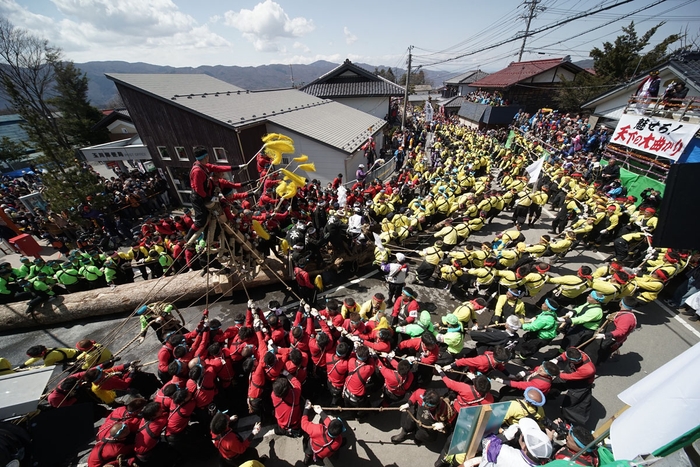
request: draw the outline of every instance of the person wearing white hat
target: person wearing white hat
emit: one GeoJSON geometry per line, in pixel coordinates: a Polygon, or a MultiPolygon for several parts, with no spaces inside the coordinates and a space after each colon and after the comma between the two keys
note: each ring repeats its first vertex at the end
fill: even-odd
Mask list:
{"type": "Polygon", "coordinates": [[[379,268],[386,274],[385,278],[387,282],[389,290],[389,296],[387,300],[387,306],[389,307],[393,306],[394,301],[400,298],[409,272],[409,267],[406,263],[406,258],[404,254],[400,253],[396,253],[396,263],[382,263],[379,268]]]}
{"type": "Polygon", "coordinates": [[[518,436],[519,449],[511,447],[506,444],[501,444],[499,449],[495,443],[498,439],[494,434],[483,440],[483,456],[479,467],[529,467],[533,465],[541,465],[544,460],[548,460],[552,454],[552,443],[548,435],[540,429],[536,421],[526,417],[521,419],[518,423],[507,430],[506,437],[512,437],[518,436]]]}
{"type": "Polygon", "coordinates": [[[360,164],[356,172],[356,178],[358,182],[363,183],[364,183],[367,176],[367,172],[365,170],[365,166],[364,164],[360,164]]]}

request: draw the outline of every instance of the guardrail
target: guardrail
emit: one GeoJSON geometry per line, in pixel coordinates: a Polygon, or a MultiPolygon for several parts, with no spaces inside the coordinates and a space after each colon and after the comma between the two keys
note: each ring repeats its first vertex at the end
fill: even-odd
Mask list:
{"type": "MultiPolygon", "coordinates": [[[[373,166],[367,173],[365,180],[370,180],[379,179],[383,181],[389,177],[395,170],[396,164],[396,159],[394,155],[389,160],[380,165],[376,163],[381,159],[377,159],[377,160],[373,166]]],[[[345,187],[350,187],[356,183],[357,179],[353,179],[343,184],[345,187]]]]}

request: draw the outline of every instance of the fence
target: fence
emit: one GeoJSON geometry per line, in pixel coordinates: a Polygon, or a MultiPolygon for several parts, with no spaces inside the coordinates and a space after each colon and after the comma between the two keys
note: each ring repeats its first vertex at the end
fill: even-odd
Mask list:
{"type": "MultiPolygon", "coordinates": [[[[384,162],[384,164],[380,165],[375,161],[375,163],[372,168],[368,171],[366,176],[366,180],[371,181],[377,179],[383,181],[390,177],[395,170],[396,164],[396,159],[394,155],[389,160],[384,162]]],[[[358,179],[353,179],[343,184],[348,187],[352,186],[358,179]]]]}

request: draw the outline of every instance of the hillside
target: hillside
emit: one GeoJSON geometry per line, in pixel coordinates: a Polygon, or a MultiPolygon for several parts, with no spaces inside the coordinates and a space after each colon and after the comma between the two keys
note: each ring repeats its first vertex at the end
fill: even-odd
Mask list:
{"type": "MultiPolygon", "coordinates": [[[[152,73],[175,74],[203,73],[224,81],[246,89],[255,90],[281,88],[287,88],[292,86],[291,73],[293,72],[294,84],[298,86],[310,82],[339,65],[326,61],[319,61],[306,65],[292,65],[290,71],[290,66],[282,64],[264,65],[255,67],[221,66],[179,67],[161,66],[144,63],[133,63],[118,61],[76,63],[76,66],[86,73],[90,81],[89,88],[89,97],[92,103],[98,107],[103,107],[116,96],[116,89],[113,83],[104,76],[105,73],[152,73]]],[[[373,72],[374,65],[357,64],[373,72]]],[[[395,75],[402,75],[406,70],[394,69],[395,75]]],[[[434,86],[441,86],[441,80],[435,79],[434,86]]],[[[431,72],[426,70],[427,78],[431,80],[431,72]]],[[[377,68],[387,68],[385,65],[377,68]]]]}

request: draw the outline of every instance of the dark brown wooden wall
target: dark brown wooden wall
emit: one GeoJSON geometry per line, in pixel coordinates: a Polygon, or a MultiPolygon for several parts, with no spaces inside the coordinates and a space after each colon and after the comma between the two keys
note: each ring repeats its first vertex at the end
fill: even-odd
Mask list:
{"type": "MultiPolygon", "coordinates": [[[[209,149],[211,163],[225,164],[216,161],[213,155],[213,146],[226,148],[229,165],[237,165],[246,163],[262,145],[261,138],[267,131],[264,123],[241,131],[240,137],[244,155],[241,154],[235,128],[217,123],[178,107],[123,85],[117,83],[117,88],[125,104],[143,142],[147,147],[156,167],[160,167],[167,173],[166,167],[191,167],[194,159],[192,147],[201,145],[209,149]],[[189,157],[189,161],[179,161],[174,149],[175,145],[184,147],[189,157]],[[158,146],[166,146],[173,160],[163,162],[157,149],[158,146]]],[[[258,177],[254,162],[248,167],[247,176],[238,176],[237,181],[258,177]]],[[[171,195],[177,197],[175,187],[171,186],[171,195]]],[[[171,181],[168,177],[169,186],[171,181]]]]}

